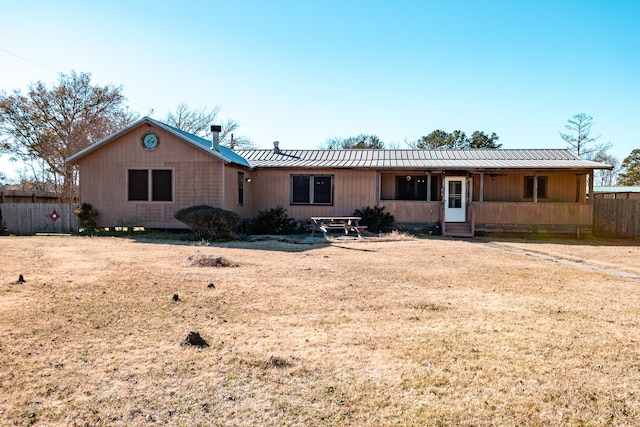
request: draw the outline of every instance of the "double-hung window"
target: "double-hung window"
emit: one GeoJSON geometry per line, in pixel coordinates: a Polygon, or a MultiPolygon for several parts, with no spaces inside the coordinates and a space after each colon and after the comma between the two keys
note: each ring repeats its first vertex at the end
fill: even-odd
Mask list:
{"type": "Polygon", "coordinates": [[[130,169],[128,172],[128,201],[134,201],[169,202],[173,201],[173,171],[170,169],[130,169]]]}
{"type": "Polygon", "coordinates": [[[291,204],[320,204],[329,205],[333,204],[333,175],[291,175],[291,204]]]}

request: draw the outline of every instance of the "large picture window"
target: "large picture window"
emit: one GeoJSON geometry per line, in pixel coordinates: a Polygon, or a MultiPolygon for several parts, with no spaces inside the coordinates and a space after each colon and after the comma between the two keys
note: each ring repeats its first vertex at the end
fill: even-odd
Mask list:
{"type": "Polygon", "coordinates": [[[430,191],[430,200],[435,201],[440,199],[439,194],[440,195],[437,176],[431,176],[431,188],[427,187],[427,175],[418,175],[416,176],[408,175],[406,176],[396,176],[396,200],[427,200],[427,195],[430,191]]]}
{"type": "Polygon", "coordinates": [[[397,189],[397,200],[426,200],[427,191],[426,176],[400,176],[396,177],[397,189]]]}
{"type": "MultiPolygon", "coordinates": [[[[525,176],[525,180],[524,197],[533,199],[534,195],[534,176],[525,176]]],[[[547,176],[538,176],[538,185],[537,198],[547,198],[547,176]]]]}
{"type": "Polygon", "coordinates": [[[329,175],[291,175],[291,204],[322,204],[329,205],[333,203],[333,176],[329,175]]]}
{"type": "Polygon", "coordinates": [[[173,201],[173,183],[172,170],[166,169],[149,170],[147,169],[133,169],[128,171],[128,201],[142,201],[165,202],[173,201]]]}

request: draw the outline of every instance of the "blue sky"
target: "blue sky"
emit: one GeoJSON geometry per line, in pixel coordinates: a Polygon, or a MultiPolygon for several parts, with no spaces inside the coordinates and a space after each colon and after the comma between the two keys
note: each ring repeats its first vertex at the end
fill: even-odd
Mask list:
{"type": "MultiPolygon", "coordinates": [[[[278,139],[282,148],[318,148],[327,138],[374,134],[387,144],[404,148],[404,139],[415,139],[436,129],[496,132],[504,148],[566,148],[558,134],[572,115],[583,112],[595,118],[591,134],[615,145],[611,151],[620,161],[640,145],[637,129],[640,110],[640,0],[570,1],[443,1],[331,1],[132,1],[27,1],[3,3],[0,30],[0,91],[27,90],[30,83],[40,80],[50,85],[57,82],[59,72],[91,72],[94,84],[121,86],[133,111],[162,120],[183,101],[193,107],[221,107],[220,118],[232,118],[240,124],[237,135],[247,136],[260,147],[269,148],[278,139]]],[[[12,174],[5,155],[0,167],[12,174]]]]}

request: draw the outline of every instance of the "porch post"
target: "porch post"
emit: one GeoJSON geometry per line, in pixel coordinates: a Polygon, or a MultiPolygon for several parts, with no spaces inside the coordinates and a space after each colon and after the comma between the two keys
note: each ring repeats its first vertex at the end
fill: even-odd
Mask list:
{"type": "Polygon", "coordinates": [[[376,196],[376,200],[375,202],[376,206],[379,206],[381,197],[380,198],[381,190],[381,174],[380,172],[376,172],[376,193],[375,198],[376,196]]]}
{"type": "MultiPolygon", "coordinates": [[[[576,174],[576,201],[577,203],[581,203],[582,202],[581,189],[581,176],[580,174],[576,174]]],[[[585,191],[588,191],[586,188],[585,191]]]]}
{"type": "Polygon", "coordinates": [[[484,181],[484,172],[480,172],[479,192],[478,202],[483,202],[484,181]]]}
{"type": "Polygon", "coordinates": [[[427,196],[427,202],[431,202],[431,174],[430,172],[426,172],[426,178],[427,196]]]}
{"type": "Polygon", "coordinates": [[[594,170],[592,169],[589,173],[588,177],[589,181],[589,193],[588,191],[589,197],[589,203],[592,204],[594,203],[593,197],[594,183],[594,170]]]}
{"type": "Polygon", "coordinates": [[[537,203],[538,201],[538,176],[537,171],[535,174],[534,172],[533,185],[533,203],[537,203]]]}

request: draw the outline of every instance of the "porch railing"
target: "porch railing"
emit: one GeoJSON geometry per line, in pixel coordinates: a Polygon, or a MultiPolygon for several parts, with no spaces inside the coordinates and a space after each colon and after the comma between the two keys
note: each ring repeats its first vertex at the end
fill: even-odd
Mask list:
{"type": "MultiPolygon", "coordinates": [[[[557,225],[569,225],[592,226],[591,205],[588,203],[564,202],[481,202],[475,201],[468,204],[468,216],[474,229],[480,224],[557,225]]],[[[394,215],[396,222],[415,223],[441,222],[444,217],[444,206],[442,201],[431,202],[417,201],[380,200],[379,205],[385,207],[386,211],[394,215]]]]}
{"type": "Polygon", "coordinates": [[[477,224],[499,224],[540,225],[569,225],[592,226],[591,206],[589,203],[561,202],[538,203],[528,202],[474,202],[475,208],[475,220],[477,224]]]}

